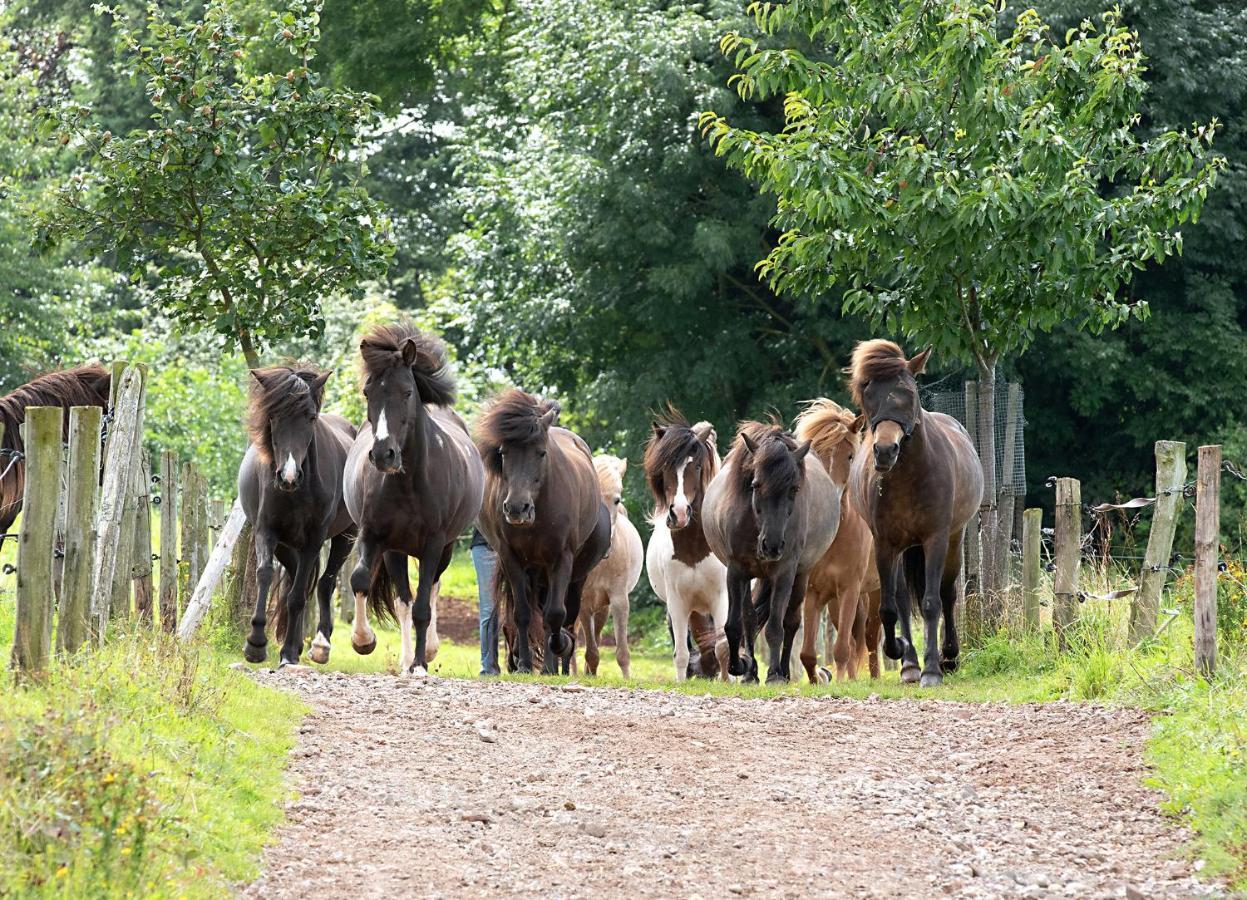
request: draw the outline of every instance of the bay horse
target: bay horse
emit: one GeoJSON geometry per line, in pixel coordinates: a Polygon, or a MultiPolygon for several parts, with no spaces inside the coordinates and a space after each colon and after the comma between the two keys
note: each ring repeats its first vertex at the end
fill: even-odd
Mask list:
{"type": "Polygon", "coordinates": [[[630,678],[630,654],[628,641],[629,597],[639,580],[643,559],[643,548],[639,533],[630,520],[623,499],[623,478],[627,469],[627,460],[608,454],[593,457],[602,499],[609,512],[611,527],[610,552],[589,573],[584,586],[578,621],[585,643],[585,666],[590,675],[596,675],[599,661],[599,637],[608,613],[613,619],[617,662],[624,678],[630,678]]]}
{"type": "Polygon", "coordinates": [[[24,422],[26,408],[34,405],[63,408],[63,439],[68,440],[69,408],[75,406],[96,406],[107,411],[112,373],[100,364],[89,364],[74,368],[51,372],[39,376],[0,399],[0,426],[4,432],[0,444],[0,549],[4,542],[4,537],[20,512],[23,498],[25,466],[21,454],[25,450],[20,427],[24,422]]]}
{"type": "MultiPolygon", "coordinates": [[[[727,566],[712,552],[705,535],[702,513],[705,491],[720,470],[716,430],[705,420],[692,425],[674,406],[668,405],[666,412],[655,418],[644,456],[645,477],[655,505],[650,518],[652,533],[646,551],[646,569],[652,589],[667,607],[672,634],[676,681],[688,678],[690,618],[697,615],[710,617],[710,629],[724,630],[728,619],[727,566]]],[[[723,680],[728,679],[728,650],[726,638],[711,640],[723,680]]],[[[701,632],[707,631],[703,617],[701,632]]]]}
{"type": "Polygon", "coordinates": [[[267,655],[265,631],[268,599],[273,580],[274,556],[286,570],[275,616],[276,638],[282,642],[278,666],[298,664],[303,649],[303,611],[315,584],[320,623],[309,654],[319,664],[328,662],[333,623],[330,599],[336,587],[337,574],[349,554],[355,530],[344,501],[342,471],[356,430],[342,417],[321,412],[324,387],[331,373],[303,365],[251,369],[252,385],[248,417],[250,443],[238,470],[238,495],[247,520],[252,524],[255,550],[257,595],[251,628],[244,645],[244,657],[251,663],[263,662],[267,655]],[[331,548],[324,572],[318,575],[322,547],[328,539],[331,548]]]}
{"type": "Polygon", "coordinates": [[[849,368],[850,389],[869,426],[862,450],[854,459],[849,483],[854,503],[867,522],[874,539],[876,567],[881,586],[880,614],[884,631],[883,651],[892,659],[902,659],[901,681],[929,686],[941,685],[943,672],[956,670],[959,652],[954,613],[956,585],[965,526],[979,506],[984,486],[979,457],[965,429],[952,417],[922,409],[916,378],[928,362],[930,347],[907,361],[901,348],[891,341],[876,339],[857,344],[849,368]],[[910,597],[919,601],[924,624],[924,659],[920,675],[911,633],[910,597]],[[941,607],[944,620],[943,644],[938,643],[941,607]],[[899,620],[902,636],[894,634],[899,620]]]}
{"type": "Polygon", "coordinates": [[[397,617],[402,643],[400,671],[407,674],[427,675],[428,653],[427,636],[432,614],[430,597],[452,556],[457,537],[476,519],[481,505],[484,477],[481,461],[463,419],[454,411],[455,385],[442,341],[420,332],[409,322],[374,326],[359,342],[368,419],[351,447],[345,470],[345,502],[358,528],[358,562],[350,578],[355,604],[352,644],[363,655],[373,652],[377,641],[367,619],[369,608],[378,618],[397,617]],[[408,556],[419,560],[418,584],[414,597],[408,576],[408,556]]]}
{"type": "Polygon", "coordinates": [[[765,616],[765,635],[769,650],[767,682],[782,682],[790,679],[792,645],[800,620],[809,573],[832,543],[839,525],[841,492],[817,458],[809,456],[810,442],[799,442],[778,423],[743,422],[721,471],[709,485],[703,505],[706,536],[712,550],[726,566],[729,609],[726,631],[731,674],[757,681],[757,664],[752,655],[756,629],[751,579],[758,579],[758,612],[765,616]],[[742,638],[747,649],[747,660],[739,658],[742,638]]]}
{"type": "Polygon", "coordinates": [[[609,551],[611,541],[610,514],[603,502],[589,446],[574,432],[558,426],[559,406],[514,388],[495,397],[477,424],[477,445],[486,468],[485,498],[479,521],[480,529],[497,554],[500,595],[507,603],[516,638],[511,649],[513,672],[532,672],[535,610],[539,610],[544,632],[543,674],[569,673],[583,588],[590,571],[609,551]]]}
{"type": "Polygon", "coordinates": [[[868,659],[871,678],[879,677],[878,641],[880,628],[878,579],[874,564],[873,542],[869,526],[857,510],[847,489],[853,459],[861,444],[861,433],[865,425],[865,419],[825,397],[811,401],[794,422],[796,439],[810,442],[811,448],[842,492],[840,502],[840,522],[833,543],[811,571],[805,598],[801,662],[812,685],[818,683],[816,641],[820,612],[827,608],[829,625],[835,623],[836,637],[833,655],[837,680],[854,679],[863,660],[868,659]]]}

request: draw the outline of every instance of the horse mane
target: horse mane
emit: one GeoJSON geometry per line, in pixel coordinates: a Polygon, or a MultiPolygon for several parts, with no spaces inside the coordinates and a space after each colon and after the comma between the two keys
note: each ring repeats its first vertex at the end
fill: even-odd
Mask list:
{"type": "Polygon", "coordinates": [[[608,488],[612,488],[617,481],[622,485],[622,478],[619,473],[618,466],[621,458],[606,454],[593,456],[593,464],[600,488],[604,491],[608,488]]]}
{"type": "Polygon", "coordinates": [[[18,426],[25,420],[25,408],[32,406],[49,406],[67,408],[74,406],[92,406],[107,407],[111,380],[111,372],[100,364],[89,364],[73,368],[50,372],[39,376],[0,399],[0,422],[4,427],[3,447],[20,451],[23,447],[18,426]]]}
{"type": "Polygon", "coordinates": [[[709,423],[700,422],[692,426],[683,414],[669,402],[666,409],[654,415],[655,424],[664,429],[662,436],[653,431],[645,447],[643,465],[647,483],[653,496],[661,501],[663,490],[661,480],[662,472],[680,465],[691,456],[698,458],[702,465],[702,485],[703,491],[717,474],[719,463],[717,455],[706,442],[703,434],[699,434],[703,426],[709,429],[709,423]]]}
{"type": "Polygon", "coordinates": [[[449,407],[455,402],[455,381],[450,369],[445,345],[439,338],[421,333],[410,321],[404,320],[393,324],[379,324],[372,327],[361,339],[360,350],[363,377],[367,379],[381,375],[388,370],[402,365],[402,347],[410,340],[415,347],[415,360],[411,367],[421,402],[449,407]]]}
{"type": "Polygon", "coordinates": [[[326,373],[306,363],[293,363],[287,366],[274,366],[255,370],[251,383],[247,423],[249,437],[263,461],[272,461],[272,441],[271,424],[273,420],[298,415],[317,414],[323,402],[323,385],[313,393],[311,383],[326,373]]]}
{"type": "Polygon", "coordinates": [[[847,372],[849,379],[849,386],[854,404],[861,408],[863,403],[862,396],[866,385],[872,381],[898,377],[903,373],[907,373],[908,369],[902,348],[894,342],[884,339],[873,339],[857,343],[853,352],[847,372]]]}
{"type": "Polygon", "coordinates": [[[808,402],[805,408],[796,419],[794,433],[798,441],[810,441],[812,451],[821,458],[826,459],[842,442],[855,440],[856,436],[851,428],[856,419],[854,413],[828,398],[818,398],[808,402]]]}
{"type": "Polygon", "coordinates": [[[544,439],[546,432],[539,420],[551,410],[558,410],[558,404],[514,388],[503,391],[494,398],[478,421],[476,428],[476,440],[480,454],[487,468],[496,472],[500,471],[501,465],[498,452],[505,445],[536,445],[544,439]]]}
{"type": "Polygon", "coordinates": [[[792,452],[798,448],[797,439],[778,422],[773,420],[768,422],[748,421],[740,423],[733,445],[736,460],[735,471],[738,489],[748,493],[756,483],[758,492],[765,496],[773,496],[799,486],[803,475],[803,468],[794,462],[792,452]],[[752,454],[743,446],[746,434],[757,448],[752,454]]]}

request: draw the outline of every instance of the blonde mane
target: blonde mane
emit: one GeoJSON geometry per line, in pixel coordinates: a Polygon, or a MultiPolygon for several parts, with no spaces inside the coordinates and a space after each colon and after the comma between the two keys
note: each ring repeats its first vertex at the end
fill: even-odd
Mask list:
{"type": "Polygon", "coordinates": [[[854,413],[828,398],[818,398],[807,403],[806,407],[796,419],[794,431],[798,441],[810,441],[812,449],[819,458],[826,460],[836,447],[845,441],[856,443],[858,434],[851,430],[857,417],[854,413]]]}

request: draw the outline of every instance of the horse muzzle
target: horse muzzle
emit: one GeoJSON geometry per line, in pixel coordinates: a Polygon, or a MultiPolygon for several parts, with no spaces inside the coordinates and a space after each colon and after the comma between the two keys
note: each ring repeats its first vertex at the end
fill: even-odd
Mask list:
{"type": "Polygon", "coordinates": [[[666,523],[669,530],[674,531],[685,528],[692,520],[692,515],[691,510],[685,510],[682,516],[678,515],[674,507],[669,509],[666,519],[666,523]]]}
{"type": "Polygon", "coordinates": [[[368,453],[369,459],[377,470],[383,474],[397,474],[402,470],[401,458],[393,447],[375,447],[368,453]]]}
{"type": "Polygon", "coordinates": [[[535,522],[535,507],[530,501],[522,504],[503,503],[503,515],[506,522],[513,527],[529,527],[535,522]]]}
{"type": "Polygon", "coordinates": [[[785,546],[785,542],[780,542],[776,544],[772,544],[768,542],[759,541],[757,549],[757,556],[760,562],[775,562],[780,560],[783,556],[785,546]]]}

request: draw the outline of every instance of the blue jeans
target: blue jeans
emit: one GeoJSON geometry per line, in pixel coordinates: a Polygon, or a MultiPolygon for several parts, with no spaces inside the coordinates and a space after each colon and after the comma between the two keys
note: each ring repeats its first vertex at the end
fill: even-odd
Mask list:
{"type": "Polygon", "coordinates": [[[493,580],[497,562],[496,554],[490,547],[481,545],[470,548],[478,584],[480,652],[481,664],[480,674],[484,676],[500,674],[498,655],[498,613],[493,593],[493,580]]]}

